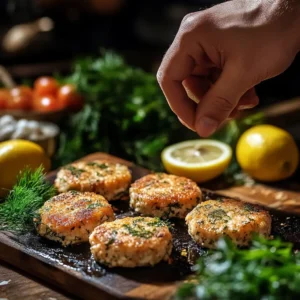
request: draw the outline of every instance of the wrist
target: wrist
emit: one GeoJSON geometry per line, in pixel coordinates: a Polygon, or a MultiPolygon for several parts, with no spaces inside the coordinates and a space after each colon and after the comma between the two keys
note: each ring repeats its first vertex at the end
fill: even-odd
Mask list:
{"type": "Polygon", "coordinates": [[[297,16],[296,19],[297,17],[295,24],[295,33],[297,41],[297,52],[300,52],[300,1],[298,4],[297,16]]]}
{"type": "Polygon", "coordinates": [[[280,9],[277,13],[286,13],[287,17],[286,17],[289,23],[288,30],[290,31],[291,35],[291,41],[296,52],[300,52],[300,1],[298,0],[278,0],[280,4],[280,9]]]}

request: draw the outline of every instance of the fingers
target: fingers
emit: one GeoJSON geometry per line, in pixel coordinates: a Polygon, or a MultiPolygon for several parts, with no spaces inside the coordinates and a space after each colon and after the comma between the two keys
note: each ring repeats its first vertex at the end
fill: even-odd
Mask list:
{"type": "Polygon", "coordinates": [[[195,132],[196,132],[195,129],[191,128],[183,121],[178,117],[178,119],[181,123],[183,125],[189,129],[195,132]]]}
{"type": "Polygon", "coordinates": [[[197,109],[195,121],[195,127],[198,134],[203,137],[206,137],[214,133],[223,122],[228,118],[235,108],[241,98],[251,87],[248,83],[245,77],[244,77],[236,70],[240,70],[234,65],[227,65],[216,82],[208,91],[198,106],[197,109]]]}
{"type": "Polygon", "coordinates": [[[259,99],[256,93],[255,88],[252,88],[246,92],[242,97],[239,102],[236,109],[241,110],[249,109],[253,108],[259,104],[259,99]]]}
{"type": "Polygon", "coordinates": [[[183,85],[187,93],[188,97],[197,103],[199,103],[206,93],[211,86],[211,82],[205,77],[195,76],[191,76],[189,77],[183,81],[183,85]]]}
{"type": "Polygon", "coordinates": [[[190,100],[183,86],[182,81],[192,73],[194,66],[194,62],[192,58],[176,47],[171,47],[165,56],[157,74],[157,79],[166,98],[173,112],[181,119],[182,123],[186,125],[190,129],[194,130],[196,104],[190,100]]]}
{"type": "Polygon", "coordinates": [[[234,119],[237,115],[239,111],[253,108],[259,104],[259,99],[257,95],[256,96],[255,88],[252,88],[249,90],[243,95],[238,104],[231,113],[229,117],[229,119],[234,119]]]}
{"type": "Polygon", "coordinates": [[[193,74],[200,74],[205,75],[208,71],[211,64],[207,62],[207,58],[202,49],[199,43],[195,43],[194,33],[192,28],[195,21],[194,14],[190,14],[184,18],[182,23],[173,43],[167,52],[162,62],[157,74],[157,78],[161,88],[172,110],[187,127],[194,130],[196,109],[196,103],[189,98],[183,84],[184,80],[193,74]]]}

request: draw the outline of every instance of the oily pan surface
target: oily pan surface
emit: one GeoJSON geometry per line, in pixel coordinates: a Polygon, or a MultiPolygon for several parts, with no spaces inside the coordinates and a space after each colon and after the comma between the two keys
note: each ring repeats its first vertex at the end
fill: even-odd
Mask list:
{"type": "MultiPolygon", "coordinates": [[[[171,256],[172,263],[170,264],[163,262],[153,267],[133,268],[135,269],[118,268],[112,269],[106,268],[96,263],[91,254],[88,243],[65,248],[58,243],[53,242],[40,237],[34,232],[30,232],[23,235],[14,236],[10,234],[10,238],[23,245],[29,250],[49,260],[50,264],[59,265],[80,273],[88,279],[91,278],[95,279],[117,275],[124,277],[126,279],[142,283],[158,283],[172,282],[183,279],[186,276],[191,273],[191,266],[198,257],[206,253],[206,250],[197,245],[188,234],[184,220],[171,219],[170,222],[173,226],[170,230],[173,236],[173,250],[171,256]]],[[[279,236],[284,240],[292,242],[296,249],[300,249],[300,217],[276,211],[270,211],[272,218],[272,235],[279,236]]],[[[116,201],[112,204],[115,209],[116,218],[121,218],[127,216],[134,216],[138,215],[130,210],[128,201],[116,201]]],[[[134,180],[146,175],[145,170],[135,166],[131,169],[134,180]]],[[[210,199],[216,199],[222,196],[202,188],[204,201],[210,199]]],[[[54,176],[48,179],[54,182],[54,176]]]]}

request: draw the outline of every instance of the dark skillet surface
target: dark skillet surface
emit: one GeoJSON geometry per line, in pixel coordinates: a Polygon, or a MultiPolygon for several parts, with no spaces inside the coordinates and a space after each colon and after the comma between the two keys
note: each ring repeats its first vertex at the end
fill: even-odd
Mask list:
{"type": "MultiPolygon", "coordinates": [[[[33,232],[22,235],[9,235],[11,239],[24,246],[29,250],[45,258],[53,265],[58,265],[66,267],[79,273],[88,279],[94,280],[108,278],[112,277],[111,281],[114,281],[113,276],[118,275],[129,280],[140,283],[158,283],[174,282],[185,278],[191,271],[191,266],[199,256],[203,255],[207,251],[194,243],[187,233],[187,228],[183,220],[170,220],[172,225],[173,242],[172,263],[161,263],[151,268],[121,269],[123,268],[107,269],[97,264],[91,256],[88,243],[76,246],[64,248],[57,243],[49,241],[38,236],[33,232]],[[186,256],[182,255],[182,250],[186,250],[186,256]]],[[[283,212],[270,211],[272,216],[272,234],[293,243],[296,249],[300,249],[300,217],[281,213],[283,212]]],[[[125,216],[134,215],[128,208],[128,202],[124,201],[117,201],[112,203],[116,211],[117,218],[121,218],[125,216]]],[[[221,196],[213,192],[207,190],[203,190],[204,200],[215,199],[221,196]]],[[[133,180],[147,174],[137,167],[133,167],[133,180]]],[[[110,285],[110,280],[106,280],[106,284],[110,285]]],[[[53,177],[48,180],[54,181],[53,177]]]]}

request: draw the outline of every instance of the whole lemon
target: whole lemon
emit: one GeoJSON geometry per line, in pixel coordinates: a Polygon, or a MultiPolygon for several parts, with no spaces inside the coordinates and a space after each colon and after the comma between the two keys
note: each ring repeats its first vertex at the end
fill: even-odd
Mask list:
{"type": "Polygon", "coordinates": [[[251,128],[244,132],[237,143],[236,152],[237,160],[243,170],[252,177],[259,180],[269,182],[282,180],[291,176],[297,168],[299,161],[299,152],[296,144],[293,138],[289,133],[282,129],[271,125],[259,125],[251,128]]]}
{"type": "Polygon", "coordinates": [[[45,171],[49,171],[50,167],[50,161],[44,151],[42,147],[32,142],[24,140],[8,140],[10,141],[0,142],[0,195],[2,196],[6,194],[13,186],[16,182],[18,176],[22,170],[26,167],[28,167],[33,170],[37,169],[38,167],[42,165],[45,171]]]}

